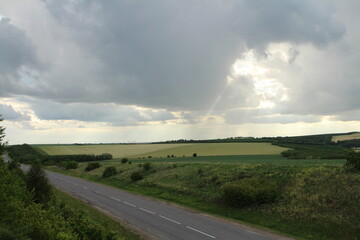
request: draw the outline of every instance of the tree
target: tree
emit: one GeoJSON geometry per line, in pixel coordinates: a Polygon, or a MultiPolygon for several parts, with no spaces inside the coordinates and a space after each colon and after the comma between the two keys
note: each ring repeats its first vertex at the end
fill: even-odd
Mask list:
{"type": "MultiPolygon", "coordinates": [[[[6,144],[6,142],[3,142],[3,140],[5,136],[5,127],[1,126],[0,127],[0,155],[3,152],[6,144]]],[[[3,119],[1,116],[2,116],[0,113],[0,122],[4,120],[3,119]]]]}
{"type": "Polygon", "coordinates": [[[47,205],[52,198],[52,190],[47,177],[46,176],[45,172],[42,167],[40,162],[36,161],[32,165],[29,171],[27,172],[26,177],[26,181],[27,189],[32,192],[33,192],[33,199],[35,203],[39,203],[45,206],[47,206],[47,205]]]}

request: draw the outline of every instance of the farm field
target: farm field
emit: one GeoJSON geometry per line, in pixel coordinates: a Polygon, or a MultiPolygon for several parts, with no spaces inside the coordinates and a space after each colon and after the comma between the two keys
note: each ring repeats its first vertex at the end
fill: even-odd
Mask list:
{"type": "Polygon", "coordinates": [[[343,135],[334,136],[332,137],[332,141],[334,142],[343,141],[356,139],[360,139],[360,133],[355,133],[351,134],[343,135]]]}
{"type": "Polygon", "coordinates": [[[186,157],[192,156],[194,152],[199,156],[220,156],[243,155],[280,155],[281,152],[288,150],[289,149],[272,145],[269,143],[197,143],[195,144],[131,144],[127,145],[121,144],[105,145],[107,144],[93,145],[33,145],[34,148],[43,153],[49,155],[59,155],[82,154],[97,154],[108,153],[112,154],[114,158],[120,158],[124,157],[133,158],[139,158],[151,156],[156,158],[165,157],[172,155],[179,157],[188,156],[186,157]]]}

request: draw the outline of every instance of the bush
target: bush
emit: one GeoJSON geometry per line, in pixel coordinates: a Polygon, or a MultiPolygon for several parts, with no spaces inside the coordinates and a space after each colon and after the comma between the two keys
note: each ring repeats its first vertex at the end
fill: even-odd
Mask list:
{"type": "Polygon", "coordinates": [[[253,205],[257,205],[265,203],[269,203],[275,201],[278,193],[278,186],[273,182],[269,180],[264,178],[253,177],[251,178],[245,178],[240,180],[236,182],[225,184],[223,187],[223,193],[222,197],[226,204],[230,206],[237,207],[243,207],[253,205]]]}
{"type": "Polygon", "coordinates": [[[121,162],[122,164],[126,164],[128,161],[128,159],[126,158],[122,158],[121,162]]]}
{"type": "Polygon", "coordinates": [[[145,163],[144,162],[143,167],[145,171],[149,171],[150,170],[152,166],[151,167],[151,163],[145,163]]]}
{"type": "Polygon", "coordinates": [[[197,153],[193,153],[193,157],[197,157],[197,153]]]}
{"type": "Polygon", "coordinates": [[[130,177],[133,182],[135,182],[143,179],[143,174],[139,171],[135,171],[137,172],[133,172],[130,177]]]}
{"type": "Polygon", "coordinates": [[[96,162],[90,162],[92,163],[88,163],[85,169],[85,171],[90,171],[98,168],[101,167],[100,163],[96,162]]]}
{"type": "Polygon", "coordinates": [[[78,163],[74,161],[70,161],[66,160],[67,161],[62,161],[57,165],[67,170],[72,169],[74,169],[78,168],[79,164],[78,163]]]}
{"type": "Polygon", "coordinates": [[[346,160],[347,160],[346,166],[352,167],[358,170],[360,170],[360,153],[358,152],[353,152],[355,151],[351,152],[346,156],[346,160]]]}
{"type": "Polygon", "coordinates": [[[103,178],[107,178],[113,176],[115,176],[117,173],[117,171],[115,167],[106,167],[103,173],[103,178]]]}

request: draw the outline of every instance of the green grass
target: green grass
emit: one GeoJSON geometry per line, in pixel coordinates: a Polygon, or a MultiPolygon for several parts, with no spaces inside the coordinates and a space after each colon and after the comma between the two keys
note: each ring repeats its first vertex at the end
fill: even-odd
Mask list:
{"type": "Polygon", "coordinates": [[[74,209],[80,210],[80,211],[84,212],[87,217],[93,222],[99,224],[105,228],[109,231],[113,231],[117,233],[121,240],[140,240],[144,238],[142,238],[132,230],[122,225],[117,221],[89,206],[80,200],[76,199],[61,191],[54,188],[55,196],[56,194],[56,199],[63,202],[68,206],[74,209]]]}
{"type": "Polygon", "coordinates": [[[103,153],[108,153],[112,154],[114,158],[131,157],[131,158],[146,157],[150,156],[155,157],[165,157],[173,155],[179,157],[188,156],[186,157],[192,156],[194,152],[199,156],[220,156],[243,155],[279,155],[288,148],[271,145],[270,143],[196,143],[194,144],[132,144],[128,145],[120,144],[105,145],[107,144],[91,145],[33,145],[33,147],[42,153],[49,155],[60,155],[83,154],[93,154],[97,155],[103,153]]]}
{"type": "MultiPolygon", "coordinates": [[[[346,161],[341,159],[318,159],[314,160],[310,159],[295,159],[297,160],[290,159],[277,155],[237,155],[233,156],[229,155],[230,156],[202,156],[194,157],[154,158],[143,158],[129,159],[134,163],[141,163],[145,162],[158,163],[209,163],[220,164],[218,163],[227,164],[259,164],[280,165],[297,166],[295,165],[306,166],[311,166],[328,165],[339,166],[345,164],[346,161]]],[[[104,162],[113,163],[120,162],[122,159],[112,159],[104,162]]]]}

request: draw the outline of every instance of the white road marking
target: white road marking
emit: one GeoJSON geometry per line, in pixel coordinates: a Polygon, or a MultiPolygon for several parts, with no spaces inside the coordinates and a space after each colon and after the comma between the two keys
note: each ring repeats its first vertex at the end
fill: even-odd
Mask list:
{"type": "Polygon", "coordinates": [[[95,193],[100,194],[100,192],[96,191],[94,191],[95,193]]]}
{"type": "Polygon", "coordinates": [[[89,189],[87,187],[83,187],[83,189],[89,189]]]}
{"type": "Polygon", "coordinates": [[[125,201],[122,202],[133,207],[137,207],[136,206],[132,204],[125,201]]]}
{"type": "Polygon", "coordinates": [[[195,231],[209,237],[214,239],[217,238],[209,234],[203,232],[194,228],[187,226],[185,227],[191,230],[195,231]]]}
{"type": "Polygon", "coordinates": [[[160,217],[167,220],[177,224],[180,225],[182,224],[174,220],[161,215],[158,216],[160,217]]]}
{"type": "Polygon", "coordinates": [[[73,184],[76,186],[78,186],[78,184],[76,183],[73,184]]]}
{"type": "Polygon", "coordinates": [[[155,214],[155,213],[149,210],[139,207],[140,210],[147,212],[151,214],[155,214]]]}
{"type": "Polygon", "coordinates": [[[121,200],[114,197],[109,197],[112,199],[117,201],[122,202],[121,200]]]}

